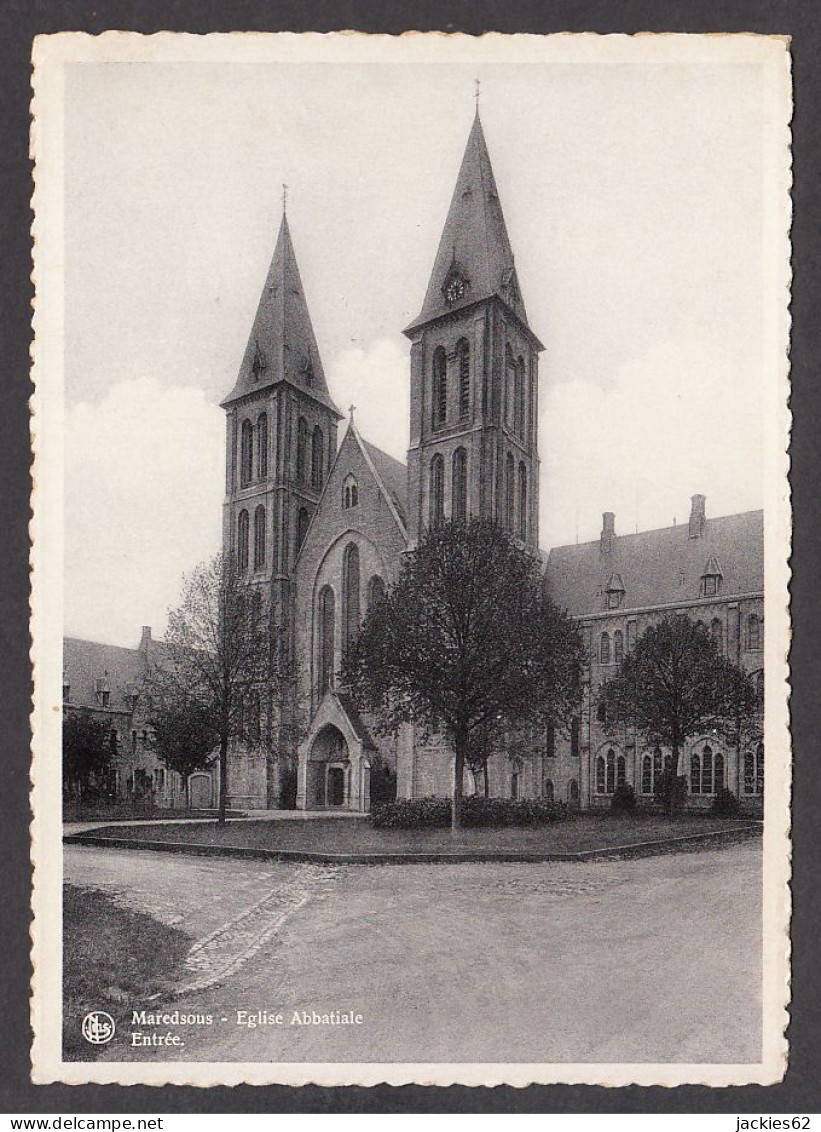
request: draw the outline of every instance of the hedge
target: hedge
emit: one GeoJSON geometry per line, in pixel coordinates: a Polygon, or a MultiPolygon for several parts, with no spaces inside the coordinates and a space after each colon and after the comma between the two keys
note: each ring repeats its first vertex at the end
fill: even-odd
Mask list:
{"type": "MultiPolygon", "coordinates": [[[[470,796],[462,799],[462,823],[465,828],[512,826],[536,826],[566,819],[568,812],[566,804],[542,798],[516,800],[470,796]]],[[[374,827],[386,829],[409,829],[447,827],[451,825],[451,799],[438,797],[416,798],[373,806],[371,820],[374,827]]]]}

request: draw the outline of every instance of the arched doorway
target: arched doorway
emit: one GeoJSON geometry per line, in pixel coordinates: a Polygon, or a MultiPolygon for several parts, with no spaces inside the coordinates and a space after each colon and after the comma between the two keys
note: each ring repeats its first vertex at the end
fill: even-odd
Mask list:
{"type": "Polygon", "coordinates": [[[210,773],[204,772],[195,772],[189,776],[189,792],[190,808],[195,809],[207,809],[213,806],[212,790],[212,777],[210,773]]]}
{"type": "Polygon", "coordinates": [[[314,809],[333,809],[350,808],[350,794],[351,767],[346,740],[339,729],[329,724],[320,731],[313,743],[308,760],[307,793],[307,806],[314,809]]]}

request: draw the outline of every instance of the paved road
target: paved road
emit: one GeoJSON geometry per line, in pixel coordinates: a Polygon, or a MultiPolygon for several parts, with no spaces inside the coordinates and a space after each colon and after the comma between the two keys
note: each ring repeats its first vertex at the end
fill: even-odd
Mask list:
{"type": "Polygon", "coordinates": [[[166,1050],[131,1048],[119,1043],[106,1051],[111,1059],[242,1061],[749,1062],[760,1058],[761,908],[761,855],[758,841],[716,850],[627,861],[601,861],[584,864],[475,864],[332,868],[66,846],[66,875],[72,882],[106,888],[131,906],[181,926],[197,939],[183,983],[191,989],[163,1008],[212,1014],[213,1025],[178,1028],[185,1046],[166,1050]],[[293,1010],[362,1014],[362,1025],[293,1025],[293,1010]],[[238,1026],[236,1010],[283,1014],[283,1025],[238,1026]]]}

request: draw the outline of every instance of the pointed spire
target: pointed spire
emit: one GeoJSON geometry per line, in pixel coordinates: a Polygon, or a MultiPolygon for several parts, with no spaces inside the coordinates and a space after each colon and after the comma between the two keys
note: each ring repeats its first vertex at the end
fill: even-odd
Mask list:
{"type": "Polygon", "coordinates": [[[476,80],[476,111],[421,312],[406,330],[410,331],[445,312],[496,295],[527,325],[527,317],[517,280],[515,264],[479,114],[480,81],[476,80]]]}
{"type": "Polygon", "coordinates": [[[295,256],[286,213],[287,186],[283,185],[283,214],[277,242],[234,388],[222,403],[223,407],[247,394],[286,380],[306,392],[341,417],[330,397],[295,256]]]}

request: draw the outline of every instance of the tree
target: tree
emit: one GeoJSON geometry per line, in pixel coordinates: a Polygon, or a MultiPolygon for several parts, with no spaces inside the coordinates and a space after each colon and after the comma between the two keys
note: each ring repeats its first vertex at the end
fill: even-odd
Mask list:
{"type": "Polygon", "coordinates": [[[109,771],[113,754],[110,729],[108,723],[89,714],[71,712],[63,716],[62,751],[63,785],[67,794],[73,791],[81,798],[87,793],[92,785],[98,786],[103,782],[109,771]]]}
{"type": "Polygon", "coordinates": [[[179,773],[185,783],[193,772],[209,766],[215,745],[209,708],[196,699],[181,697],[170,699],[166,697],[154,704],[150,719],[152,735],[150,741],[158,757],[168,769],[179,773]]]}
{"type": "Polygon", "coordinates": [[[670,767],[664,770],[662,791],[668,813],[676,807],[679,755],[686,741],[704,731],[715,729],[727,734],[729,727],[740,733],[743,720],[752,718],[756,714],[757,700],[754,684],[745,673],[722,654],[706,628],[683,615],[673,615],[647,629],[631,652],[624,657],[615,675],[603,684],[599,693],[600,710],[609,724],[633,726],[651,742],[671,749],[670,767]]]}
{"type": "Polygon", "coordinates": [[[582,645],[577,627],[547,599],[538,559],[518,548],[500,526],[478,518],[466,524],[444,523],[425,534],[416,550],[405,557],[400,577],[368,615],[342,674],[361,706],[375,716],[378,730],[394,729],[402,723],[418,722],[434,730],[441,724],[456,754],[451,825],[460,826],[465,761],[481,765],[490,740],[537,721],[562,723],[569,719],[579,699],[582,645]]]}
{"type": "Polygon", "coordinates": [[[284,667],[263,593],[236,570],[232,556],[222,554],[196,568],[185,580],[181,604],[169,613],[168,628],[160,658],[153,664],[146,686],[157,706],[156,717],[171,719],[171,714],[194,721],[209,754],[217,747],[219,754],[220,783],[218,823],[226,822],[228,748],[233,738],[259,740],[261,707],[279,681],[284,667]]]}

